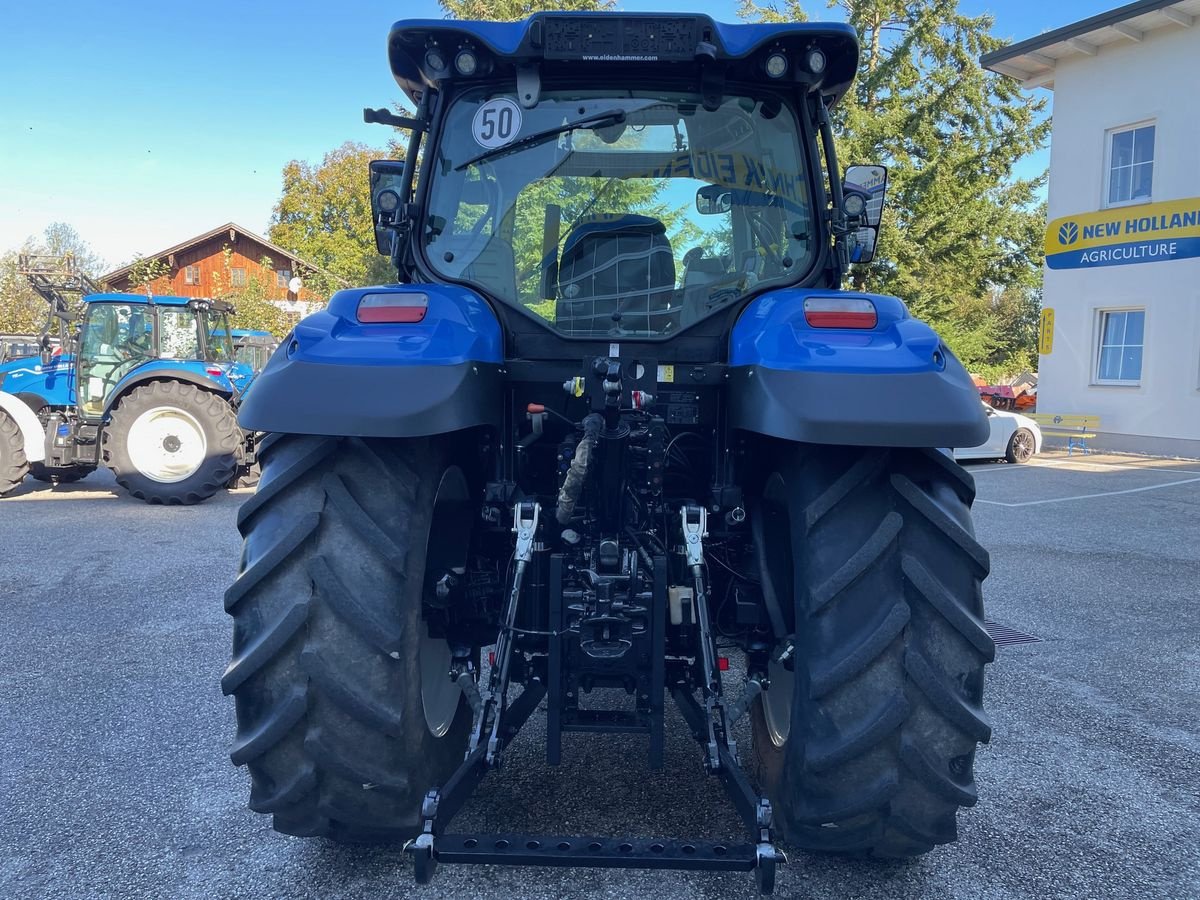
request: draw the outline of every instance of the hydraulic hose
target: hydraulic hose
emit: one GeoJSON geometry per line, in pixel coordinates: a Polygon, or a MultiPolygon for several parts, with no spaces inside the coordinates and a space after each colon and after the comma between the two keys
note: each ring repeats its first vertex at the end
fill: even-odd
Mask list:
{"type": "Polygon", "coordinates": [[[578,445],[558,496],[556,512],[556,519],[561,526],[567,526],[582,494],[588,471],[591,453],[595,447],[604,424],[604,418],[596,413],[587,416],[582,422],[584,434],[578,445]]]}

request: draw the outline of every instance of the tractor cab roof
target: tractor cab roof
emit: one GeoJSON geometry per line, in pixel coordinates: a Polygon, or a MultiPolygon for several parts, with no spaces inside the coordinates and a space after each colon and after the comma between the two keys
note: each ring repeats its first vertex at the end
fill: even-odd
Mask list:
{"type": "Polygon", "coordinates": [[[434,20],[404,20],[394,24],[387,43],[394,80],[415,103],[428,88],[440,88],[444,82],[494,81],[534,72],[541,78],[583,76],[597,83],[678,74],[687,77],[697,72],[732,80],[792,85],[803,90],[819,90],[833,103],[850,87],[858,64],[858,44],[855,29],[842,23],[720,24],[703,14],[619,13],[540,13],[518,22],[434,20]],[[769,58],[782,54],[787,62],[767,64],[769,58]]]}
{"type": "Polygon", "coordinates": [[[163,306],[174,306],[203,305],[218,312],[233,312],[233,307],[226,302],[217,299],[160,295],[156,296],[122,293],[102,293],[85,295],[83,299],[84,304],[105,303],[115,303],[163,306]]]}

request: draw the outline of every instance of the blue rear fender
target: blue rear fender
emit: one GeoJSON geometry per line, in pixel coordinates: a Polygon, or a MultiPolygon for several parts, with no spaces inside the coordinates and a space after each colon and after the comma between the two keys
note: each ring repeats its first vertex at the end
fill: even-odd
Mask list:
{"type": "Polygon", "coordinates": [[[765,292],[747,306],[732,330],[730,349],[730,420],[733,427],[795,441],[866,446],[975,447],[988,438],[988,424],[975,387],[963,366],[928,325],[911,317],[904,303],[897,298],[863,293],[810,289],[765,292]],[[814,327],[805,320],[804,300],[822,298],[868,299],[876,308],[877,322],[871,329],[814,327]]]}
{"type": "Polygon", "coordinates": [[[503,341],[498,319],[481,297],[466,288],[450,285],[396,285],[345,290],[335,293],[327,309],[305,318],[280,346],[255,381],[240,410],[239,420],[244,428],[257,431],[356,436],[409,437],[446,433],[480,425],[501,425],[503,341]],[[419,294],[428,299],[425,313],[420,322],[366,324],[358,321],[359,300],[370,294],[419,294]]]}

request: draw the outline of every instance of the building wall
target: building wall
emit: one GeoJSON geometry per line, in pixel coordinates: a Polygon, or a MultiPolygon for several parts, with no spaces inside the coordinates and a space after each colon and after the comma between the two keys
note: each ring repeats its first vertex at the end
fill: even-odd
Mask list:
{"type": "MultiPolygon", "coordinates": [[[[149,287],[155,294],[191,297],[211,297],[225,294],[233,287],[231,270],[239,268],[245,271],[246,281],[255,276],[265,285],[270,299],[304,304],[322,300],[304,287],[298,295],[277,284],[275,269],[286,269],[295,273],[295,261],[242,234],[235,234],[236,240],[231,241],[228,233],[224,232],[175,254],[169,275],[155,280],[149,287]],[[199,283],[187,284],[187,269],[190,265],[199,269],[199,283]],[[271,258],[272,268],[264,269],[260,262],[265,257],[271,258]],[[224,257],[226,247],[230,250],[229,258],[224,257]]],[[[127,278],[110,283],[111,289],[118,291],[138,291],[144,286],[131,284],[127,278]]]]}
{"type": "MultiPolygon", "coordinates": [[[[1043,305],[1055,309],[1053,353],[1041,357],[1038,410],[1049,413],[1093,413],[1101,416],[1103,435],[1098,445],[1116,449],[1200,457],[1200,257],[1098,267],[1045,270],[1043,305]],[[1134,306],[1146,310],[1141,381],[1137,386],[1096,384],[1100,310],[1134,306]]],[[[1152,119],[1156,124],[1152,203],[1200,197],[1200,82],[1196,75],[1200,54],[1200,28],[1167,27],[1148,32],[1143,41],[1106,45],[1097,56],[1076,55],[1059,61],[1055,74],[1048,206],[1050,221],[1106,209],[1108,131],[1152,119]]],[[[1118,213],[1139,216],[1139,206],[1121,206],[1118,213]]]]}

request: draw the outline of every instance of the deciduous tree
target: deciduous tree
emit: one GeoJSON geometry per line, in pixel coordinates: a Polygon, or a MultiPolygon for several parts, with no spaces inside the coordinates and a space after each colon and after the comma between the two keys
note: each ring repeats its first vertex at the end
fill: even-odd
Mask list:
{"type": "MultiPolygon", "coordinates": [[[[398,155],[399,147],[392,148],[392,152],[376,150],[359,143],[347,142],[325,155],[319,165],[297,160],[288,163],[283,170],[283,191],[274,211],[268,234],[271,241],[354,285],[374,284],[394,280],[394,273],[388,273],[387,260],[377,254],[371,221],[368,164],[372,159],[398,155]]],[[[320,272],[314,271],[304,274],[306,285],[316,293],[328,295],[343,285],[320,272]]]]}
{"type": "Polygon", "coordinates": [[[536,12],[545,11],[586,12],[614,9],[616,5],[615,0],[438,0],[441,6],[450,18],[510,21],[525,18],[536,12]]]}

